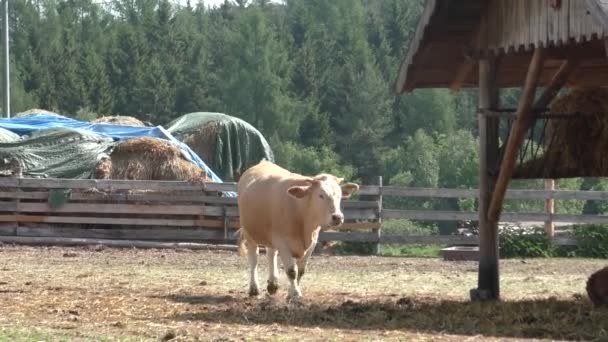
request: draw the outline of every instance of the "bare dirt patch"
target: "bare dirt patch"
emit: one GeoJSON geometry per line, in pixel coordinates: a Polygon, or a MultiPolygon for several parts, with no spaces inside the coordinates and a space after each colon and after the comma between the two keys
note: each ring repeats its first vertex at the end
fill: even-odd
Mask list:
{"type": "MultiPolygon", "coordinates": [[[[468,291],[476,285],[477,265],[472,262],[447,262],[437,259],[363,257],[313,256],[309,270],[303,280],[304,299],[299,303],[285,302],[286,278],[281,274],[281,287],[276,297],[247,298],[246,260],[234,252],[71,248],[38,248],[3,246],[0,253],[0,337],[23,336],[20,329],[35,328],[38,333],[22,339],[40,340],[47,336],[75,339],[168,340],[292,340],[469,340],[498,340],[527,338],[585,340],[608,338],[608,309],[593,309],[584,292],[586,277],[606,264],[606,260],[555,259],[507,260],[501,262],[502,302],[481,304],[468,302],[468,291]]],[[[260,277],[265,288],[266,266],[262,264],[260,277]]]]}

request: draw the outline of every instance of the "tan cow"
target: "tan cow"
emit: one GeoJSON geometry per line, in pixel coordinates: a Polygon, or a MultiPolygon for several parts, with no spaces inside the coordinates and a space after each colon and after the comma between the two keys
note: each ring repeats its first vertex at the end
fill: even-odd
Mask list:
{"type": "Polygon", "coordinates": [[[292,173],[268,161],[263,161],[244,172],[238,183],[238,200],[241,226],[239,240],[241,255],[247,251],[250,269],[249,296],[259,296],[259,289],[257,272],[258,258],[258,245],[266,246],[269,265],[269,272],[267,289],[270,294],[275,294],[278,288],[277,252],[282,261],[290,282],[288,298],[301,297],[299,285],[305,270],[307,262],[315,247],[321,227],[340,226],[345,220],[340,208],[341,199],[349,197],[359,189],[359,185],[352,183],[340,184],[343,179],[329,174],[322,174],[312,177],[292,173]]]}

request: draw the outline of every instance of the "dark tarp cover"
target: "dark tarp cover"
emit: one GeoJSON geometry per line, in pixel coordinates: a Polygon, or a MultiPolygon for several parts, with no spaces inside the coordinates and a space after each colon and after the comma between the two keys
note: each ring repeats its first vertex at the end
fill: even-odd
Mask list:
{"type": "Polygon", "coordinates": [[[14,142],[0,143],[0,170],[9,170],[11,163],[11,159],[18,159],[25,174],[37,174],[55,178],[70,178],[74,179],[85,178],[90,178],[93,171],[99,160],[106,152],[110,150],[114,143],[113,139],[82,130],[71,128],[51,128],[31,133],[29,137],[14,142]]]}
{"type": "Polygon", "coordinates": [[[213,122],[218,125],[218,133],[215,138],[215,144],[214,155],[209,163],[211,168],[225,181],[234,181],[248,168],[256,164],[263,159],[274,162],[274,156],[269,144],[262,134],[252,125],[241,119],[220,113],[202,112],[197,112],[184,115],[174,120],[167,125],[167,130],[181,141],[185,140],[188,136],[197,132],[208,123],[213,122]]]}

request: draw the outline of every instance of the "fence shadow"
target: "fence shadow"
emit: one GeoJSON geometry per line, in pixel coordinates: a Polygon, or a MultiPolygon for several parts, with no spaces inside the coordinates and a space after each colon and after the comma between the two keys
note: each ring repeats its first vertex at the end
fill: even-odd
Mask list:
{"type": "Polygon", "coordinates": [[[292,326],[364,330],[387,329],[407,330],[430,333],[464,335],[479,335],[499,337],[583,340],[607,338],[608,309],[594,309],[585,298],[574,298],[567,300],[551,298],[534,300],[506,301],[494,303],[475,303],[464,301],[427,299],[416,297],[391,298],[368,300],[362,299],[334,300],[326,298],[314,299],[305,299],[300,304],[288,304],[282,299],[261,299],[233,298],[226,300],[214,296],[203,301],[169,297],[176,301],[207,305],[188,309],[188,313],[173,315],[170,319],[181,321],[198,321],[254,325],[278,324],[292,326]]]}

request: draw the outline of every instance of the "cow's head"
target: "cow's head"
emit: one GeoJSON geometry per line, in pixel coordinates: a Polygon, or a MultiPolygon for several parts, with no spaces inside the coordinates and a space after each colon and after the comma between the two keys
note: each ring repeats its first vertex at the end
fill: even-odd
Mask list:
{"type": "Polygon", "coordinates": [[[316,219],[318,224],[325,227],[332,226],[340,226],[344,221],[344,216],[340,208],[340,203],[343,198],[348,198],[358,190],[359,186],[354,183],[350,183],[340,184],[344,179],[327,174],[321,174],[307,180],[307,185],[293,186],[288,189],[288,193],[295,198],[308,201],[309,217],[316,219]]]}

